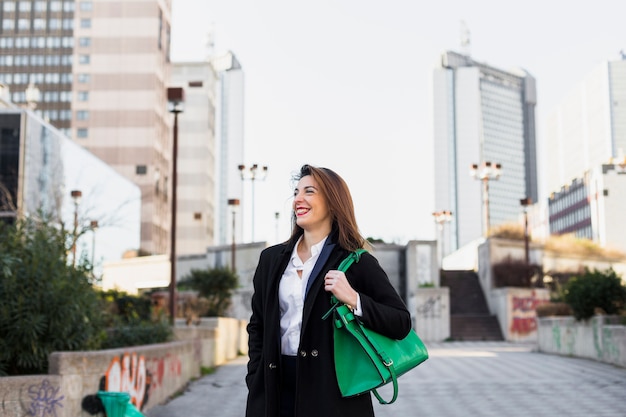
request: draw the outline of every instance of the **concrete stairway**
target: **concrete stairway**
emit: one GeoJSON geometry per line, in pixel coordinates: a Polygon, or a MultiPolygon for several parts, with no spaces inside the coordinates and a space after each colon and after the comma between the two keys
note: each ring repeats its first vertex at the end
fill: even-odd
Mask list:
{"type": "Polygon", "coordinates": [[[450,295],[451,330],[451,339],[456,340],[474,341],[503,340],[503,336],[496,316],[490,315],[485,298],[476,273],[472,271],[443,271],[441,285],[449,287],[450,295]]]}

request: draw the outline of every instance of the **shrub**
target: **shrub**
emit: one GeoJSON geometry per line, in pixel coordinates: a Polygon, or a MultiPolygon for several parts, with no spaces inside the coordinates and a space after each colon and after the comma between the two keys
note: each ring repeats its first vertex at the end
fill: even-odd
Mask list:
{"type": "Polygon", "coordinates": [[[538,279],[533,279],[541,276],[541,267],[537,265],[529,264],[522,260],[518,260],[507,257],[502,261],[493,265],[492,269],[494,276],[494,286],[498,288],[503,287],[515,287],[530,288],[534,286],[541,286],[543,285],[542,281],[538,279]]]}
{"type": "Polygon", "coordinates": [[[54,226],[52,222],[27,219],[11,225],[0,224],[0,375],[47,374],[49,354],[54,351],[94,349],[99,347],[104,337],[100,300],[89,280],[89,266],[80,262],[75,268],[67,264],[67,248],[65,242],[69,241],[67,232],[54,226]]]}
{"type": "Polygon", "coordinates": [[[232,294],[238,284],[238,277],[234,272],[227,268],[217,268],[205,270],[191,270],[190,274],[184,277],[179,284],[179,288],[187,288],[197,290],[200,296],[207,300],[206,316],[223,316],[230,306],[232,294]]]}
{"type": "Polygon", "coordinates": [[[585,269],[584,274],[571,278],[564,288],[564,299],[566,303],[570,305],[577,320],[586,320],[593,316],[597,309],[608,315],[617,314],[623,309],[626,302],[626,288],[622,283],[621,277],[616,274],[614,270],[610,269],[603,271],[585,269]]]}

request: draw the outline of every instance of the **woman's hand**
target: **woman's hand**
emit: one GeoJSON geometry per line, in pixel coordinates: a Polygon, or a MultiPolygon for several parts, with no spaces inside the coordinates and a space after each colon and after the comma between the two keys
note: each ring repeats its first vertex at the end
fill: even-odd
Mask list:
{"type": "Polygon", "coordinates": [[[329,270],[324,279],[324,289],[329,292],[331,292],[341,303],[347,304],[353,308],[356,308],[357,300],[357,292],[352,288],[343,272],[336,270],[329,270]]]}

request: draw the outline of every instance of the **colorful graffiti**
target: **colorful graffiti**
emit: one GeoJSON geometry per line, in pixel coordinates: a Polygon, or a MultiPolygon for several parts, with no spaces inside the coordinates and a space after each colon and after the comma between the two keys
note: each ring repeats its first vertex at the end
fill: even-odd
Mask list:
{"type": "Polygon", "coordinates": [[[127,353],[120,358],[113,358],[105,374],[105,391],[118,392],[128,392],[131,397],[131,401],[139,410],[147,400],[147,395],[150,384],[150,378],[146,371],[146,362],[143,355],[139,356],[134,352],[131,356],[127,353]]]}
{"type": "Polygon", "coordinates": [[[512,334],[527,335],[537,330],[536,313],[535,311],[536,307],[549,301],[550,300],[538,298],[534,290],[531,295],[526,297],[522,297],[512,296],[512,317],[510,331],[512,334]]]}
{"type": "Polygon", "coordinates": [[[128,392],[131,398],[131,402],[137,408],[141,410],[152,394],[162,387],[165,380],[176,378],[180,378],[182,371],[182,364],[179,358],[174,355],[168,354],[160,358],[151,358],[147,359],[142,355],[126,353],[119,357],[116,357],[111,360],[104,376],[103,390],[114,392],[128,392]]]}
{"type": "Polygon", "coordinates": [[[54,387],[48,380],[44,380],[39,384],[28,386],[28,397],[30,398],[31,402],[27,412],[27,415],[35,417],[40,417],[57,416],[57,409],[63,407],[64,396],[59,396],[60,387],[54,387]]]}

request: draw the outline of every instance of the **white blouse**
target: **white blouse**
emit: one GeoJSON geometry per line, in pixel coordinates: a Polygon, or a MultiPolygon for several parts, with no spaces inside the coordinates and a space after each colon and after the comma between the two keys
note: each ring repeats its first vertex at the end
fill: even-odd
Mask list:
{"type": "Polygon", "coordinates": [[[311,247],[311,256],[306,262],[302,262],[297,252],[298,245],[302,237],[295,245],[289,262],[280,281],[279,288],[279,298],[281,337],[281,351],[282,355],[296,356],[299,345],[305,292],[308,280],[327,238],[327,237],[311,247]],[[302,271],[299,277],[298,271],[302,271]]]}

